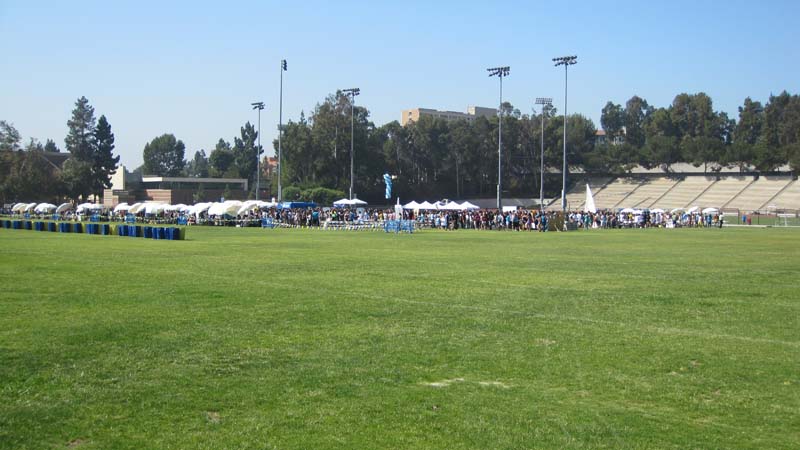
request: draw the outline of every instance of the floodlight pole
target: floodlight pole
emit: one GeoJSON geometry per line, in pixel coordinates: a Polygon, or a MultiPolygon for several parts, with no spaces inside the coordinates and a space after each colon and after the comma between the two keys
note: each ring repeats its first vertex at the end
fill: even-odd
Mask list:
{"type": "Polygon", "coordinates": [[[351,88],[349,89],[345,89],[341,92],[343,92],[350,95],[351,99],[351,148],[350,157],[351,161],[350,168],[350,178],[349,197],[352,201],[353,197],[354,183],[354,110],[355,96],[360,94],[360,88],[351,88]]]}
{"type": "Polygon", "coordinates": [[[505,66],[503,67],[498,67],[485,69],[489,72],[490,77],[495,76],[499,76],[500,86],[500,104],[498,110],[499,119],[498,138],[498,171],[497,194],[497,209],[502,210],[502,119],[503,113],[502,90],[502,84],[503,78],[509,74],[510,70],[510,66],[505,66]]]}
{"type": "Polygon", "coordinates": [[[287,63],[285,59],[281,61],[280,80],[279,113],[279,122],[278,129],[279,133],[278,138],[278,162],[277,166],[278,172],[278,185],[277,198],[279,202],[282,201],[282,148],[281,143],[282,139],[282,90],[283,72],[287,70],[287,63]]]}
{"type": "Polygon", "coordinates": [[[566,175],[567,165],[566,161],[567,131],[567,105],[568,83],[568,66],[573,65],[577,63],[577,56],[568,56],[553,58],[556,67],[563,65],[565,68],[565,94],[564,121],[563,144],[563,155],[562,178],[562,189],[561,193],[562,213],[566,215],[566,200],[565,196],[566,184],[566,175]]]}
{"type": "Polygon", "coordinates": [[[540,210],[544,209],[543,208],[543,183],[544,177],[543,173],[544,169],[544,125],[545,113],[552,105],[552,98],[536,98],[535,103],[539,105],[543,105],[541,113],[541,141],[540,164],[540,210]]]}
{"type": "Polygon", "coordinates": [[[255,102],[250,104],[254,107],[252,108],[258,110],[258,148],[256,149],[257,165],[257,170],[255,200],[259,200],[260,180],[260,158],[261,142],[260,119],[260,114],[264,107],[264,102],[255,102]]]}

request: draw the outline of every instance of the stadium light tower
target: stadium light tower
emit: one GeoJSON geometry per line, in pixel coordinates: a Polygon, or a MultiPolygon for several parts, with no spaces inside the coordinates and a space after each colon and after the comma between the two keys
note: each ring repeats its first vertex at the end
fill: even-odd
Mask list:
{"type": "Polygon", "coordinates": [[[353,197],[354,183],[354,110],[355,96],[360,95],[360,88],[351,88],[342,90],[342,92],[351,97],[351,148],[350,157],[351,161],[350,174],[350,180],[349,197],[352,201],[353,197]]]}
{"type": "Polygon", "coordinates": [[[566,214],[566,200],[565,196],[566,182],[566,172],[567,166],[566,157],[567,123],[567,105],[568,67],[577,63],[577,56],[571,56],[557,57],[552,59],[556,67],[564,65],[565,69],[565,92],[564,123],[563,150],[562,184],[562,189],[561,193],[562,199],[562,213],[566,214]]]}
{"type": "Polygon", "coordinates": [[[511,67],[507,66],[500,67],[490,68],[486,69],[489,73],[489,77],[498,76],[500,83],[500,105],[498,109],[499,119],[498,144],[498,171],[497,194],[497,209],[502,210],[502,117],[503,113],[502,90],[502,84],[503,78],[509,75],[511,67]]]}
{"type": "Polygon", "coordinates": [[[258,148],[256,149],[257,165],[257,172],[255,200],[259,200],[260,180],[260,161],[261,141],[260,120],[260,116],[261,112],[265,107],[264,102],[254,102],[250,104],[254,110],[258,109],[258,148]]]}
{"type": "Polygon", "coordinates": [[[545,114],[552,106],[552,98],[536,98],[535,104],[542,105],[541,116],[542,117],[541,124],[541,137],[540,172],[540,209],[543,209],[543,184],[544,178],[543,174],[544,166],[544,122],[545,114]]]}
{"type": "Polygon", "coordinates": [[[285,59],[281,60],[280,81],[280,89],[279,112],[279,122],[278,129],[279,133],[278,138],[278,180],[277,195],[278,201],[282,201],[282,155],[281,140],[283,128],[282,123],[282,90],[283,72],[287,70],[287,63],[285,59]]]}

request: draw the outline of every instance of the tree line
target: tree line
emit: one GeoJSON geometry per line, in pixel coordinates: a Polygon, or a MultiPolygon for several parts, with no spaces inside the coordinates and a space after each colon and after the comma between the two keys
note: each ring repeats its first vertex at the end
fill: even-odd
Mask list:
{"type": "MultiPolygon", "coordinates": [[[[800,97],[784,92],[770,98],[766,106],[747,98],[740,108],[738,122],[713,109],[712,99],[704,93],[677,95],[669,107],[654,108],[644,99],[634,96],[622,106],[609,101],[602,110],[601,125],[606,134],[605,142],[597,143],[594,121],[579,114],[567,116],[567,159],[569,169],[580,168],[591,173],[623,173],[638,165],[670,171],[674,163],[685,162],[711,170],[737,166],[744,170],[751,166],[760,171],[770,171],[789,163],[795,170],[800,164],[800,97]]],[[[380,201],[383,190],[381,175],[385,172],[396,175],[395,192],[405,198],[454,198],[494,196],[497,182],[498,133],[499,117],[452,121],[426,116],[404,126],[395,121],[378,127],[371,122],[367,108],[356,106],[353,118],[355,192],[365,200],[380,201]]],[[[287,124],[283,138],[283,184],[307,189],[323,185],[347,193],[350,181],[351,106],[349,97],[337,91],[318,104],[309,116],[287,124]]],[[[503,117],[502,177],[505,196],[535,196],[539,189],[542,126],[544,130],[544,156],[546,189],[549,197],[560,192],[564,117],[551,107],[526,115],[507,102],[499,109],[503,117]]]]}
{"type": "Polygon", "coordinates": [[[115,173],[119,162],[119,156],[114,156],[114,135],[105,114],[96,119],[94,109],[84,96],[76,101],[71,118],[67,121],[68,133],[65,139],[65,146],[70,155],[60,168],[46,153],[61,153],[55,142],[50,139],[43,145],[33,138],[23,147],[19,132],[8,122],[0,120],[0,196],[4,203],[17,200],[46,199],[55,201],[68,198],[85,200],[91,195],[101,196],[103,189],[109,188],[111,176],[115,173]]]}
{"type": "MultiPolygon", "coordinates": [[[[285,199],[325,201],[349,191],[351,135],[354,149],[355,194],[366,200],[379,203],[383,193],[382,173],[395,174],[394,192],[404,198],[454,198],[494,196],[497,182],[498,117],[477,117],[472,120],[447,121],[427,115],[402,127],[396,120],[377,127],[364,106],[351,107],[350,98],[340,91],[326,97],[312,112],[284,125],[282,168],[285,199]]],[[[609,101],[601,111],[601,126],[607,138],[598,144],[595,123],[578,113],[567,116],[567,167],[594,173],[623,173],[638,165],[670,171],[673,165],[682,161],[714,172],[730,166],[767,172],[788,164],[795,171],[800,165],[800,97],[784,92],[771,96],[765,105],[748,97],[738,109],[738,121],[713,108],[712,98],[703,93],[677,95],[669,106],[657,108],[635,95],[622,105],[609,101]]],[[[14,199],[77,198],[103,194],[117,168],[119,157],[113,155],[115,137],[105,116],[95,120],[94,110],[84,96],[75,102],[65,143],[70,156],[60,171],[43,154],[61,151],[50,138],[44,145],[33,139],[23,147],[19,133],[11,124],[0,120],[0,196],[7,202],[14,199]]],[[[539,171],[541,136],[544,135],[545,188],[548,196],[558,195],[560,188],[564,119],[553,106],[525,115],[507,101],[499,108],[503,118],[503,183],[505,196],[536,196],[542,177],[539,171]]],[[[185,144],[171,133],[158,136],[143,146],[143,165],[136,169],[145,175],[247,178],[254,190],[258,159],[263,156],[255,126],[246,122],[231,142],[221,137],[210,154],[200,148],[187,162],[185,144]]],[[[262,168],[262,187],[277,193],[277,178],[266,178],[266,159],[262,168]]],[[[272,143],[277,154],[277,139],[272,143]]]]}

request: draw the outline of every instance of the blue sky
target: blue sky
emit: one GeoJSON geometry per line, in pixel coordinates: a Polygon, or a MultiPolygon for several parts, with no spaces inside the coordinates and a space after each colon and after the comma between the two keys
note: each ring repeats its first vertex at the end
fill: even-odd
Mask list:
{"type": "Polygon", "coordinates": [[[139,166],[144,143],[161,134],[171,132],[186,143],[188,159],[201,147],[210,153],[220,136],[231,142],[242,124],[257,117],[248,104],[259,99],[267,103],[261,119],[265,147],[277,135],[280,59],[288,59],[289,69],[284,78],[284,121],[297,118],[338,88],[361,87],[357,103],[368,107],[376,125],[399,119],[401,109],[424,107],[462,111],[470,105],[497,106],[498,79],[486,77],[486,67],[511,65],[511,73],[504,83],[504,100],[529,113],[535,97],[549,95],[563,112],[564,71],[552,66],[551,57],[576,53],[580,61],[569,69],[569,112],[583,113],[599,124],[600,110],[608,100],[622,104],[635,93],[656,106],[667,106],[678,92],[708,92],[716,108],[737,117],[737,108],[747,96],[763,101],[772,93],[800,91],[799,1],[552,2],[521,1],[287,2],[258,1],[244,2],[130,2],[41,2],[0,0],[0,82],[0,118],[13,123],[25,138],[54,139],[63,150],[67,121],[76,99],[85,94],[99,115],[105,113],[116,135],[117,151],[128,168],[139,166]]]}

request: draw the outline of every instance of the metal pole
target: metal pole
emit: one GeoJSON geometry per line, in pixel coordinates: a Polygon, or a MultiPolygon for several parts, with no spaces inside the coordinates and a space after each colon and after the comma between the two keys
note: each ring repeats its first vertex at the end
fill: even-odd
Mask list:
{"type": "Polygon", "coordinates": [[[502,73],[499,77],[500,81],[500,105],[498,110],[499,114],[499,125],[498,148],[498,172],[497,195],[497,207],[498,211],[502,210],[502,118],[503,114],[502,110],[503,106],[502,97],[502,83],[503,77],[502,73]]]}
{"type": "Polygon", "coordinates": [[[260,122],[260,118],[261,108],[258,111],[258,148],[256,149],[257,163],[257,180],[256,187],[255,200],[259,200],[260,182],[260,161],[261,139],[260,122]]]}
{"type": "Polygon", "coordinates": [[[541,151],[540,158],[541,156],[540,167],[540,210],[543,209],[543,183],[544,157],[544,117],[546,106],[543,106],[541,114],[542,115],[541,126],[541,151]]]}
{"type": "Polygon", "coordinates": [[[278,190],[277,195],[278,201],[282,201],[282,148],[281,144],[282,138],[282,83],[284,67],[283,65],[284,61],[281,61],[280,74],[280,85],[279,108],[279,124],[278,131],[279,129],[278,146],[278,190]]]}
{"type": "Polygon", "coordinates": [[[565,97],[564,120],[563,147],[563,155],[562,178],[562,188],[561,192],[562,200],[562,212],[566,218],[566,200],[565,196],[566,182],[566,174],[567,166],[566,159],[567,137],[567,96],[568,92],[567,83],[568,64],[565,64],[565,97]]]}
{"type": "Polygon", "coordinates": [[[353,199],[354,177],[354,102],[355,94],[354,91],[351,95],[351,148],[350,157],[351,161],[350,174],[350,181],[349,196],[351,200],[353,199]]]}

